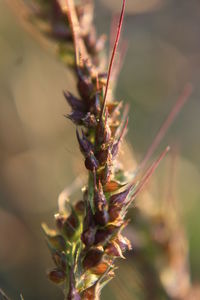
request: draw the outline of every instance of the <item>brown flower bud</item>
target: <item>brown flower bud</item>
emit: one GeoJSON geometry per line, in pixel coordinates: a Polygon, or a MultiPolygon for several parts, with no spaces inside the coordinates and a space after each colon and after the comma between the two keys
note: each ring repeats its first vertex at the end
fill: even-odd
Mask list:
{"type": "Polygon", "coordinates": [[[75,210],[78,215],[83,215],[85,211],[85,205],[84,201],[80,200],[82,201],[78,201],[75,205],[75,210]]]}
{"type": "Polygon", "coordinates": [[[104,168],[101,172],[99,176],[102,183],[104,186],[108,181],[109,183],[110,179],[112,171],[112,165],[110,163],[106,163],[104,168]]]}
{"type": "Polygon", "coordinates": [[[54,253],[53,251],[52,257],[55,264],[58,268],[64,271],[66,270],[66,257],[64,253],[65,252],[56,251],[54,253]]]}
{"type": "Polygon", "coordinates": [[[93,249],[92,249],[88,251],[83,261],[83,265],[85,269],[89,269],[96,266],[97,265],[99,264],[102,259],[104,252],[101,250],[97,248],[93,249]]]}
{"type": "Polygon", "coordinates": [[[65,280],[66,276],[65,272],[62,270],[55,268],[57,269],[54,269],[47,274],[49,279],[53,282],[57,284],[59,284],[63,282],[65,280]]]}
{"type": "Polygon", "coordinates": [[[101,150],[96,153],[96,156],[99,162],[99,164],[103,166],[107,162],[109,155],[109,148],[101,150]]]}

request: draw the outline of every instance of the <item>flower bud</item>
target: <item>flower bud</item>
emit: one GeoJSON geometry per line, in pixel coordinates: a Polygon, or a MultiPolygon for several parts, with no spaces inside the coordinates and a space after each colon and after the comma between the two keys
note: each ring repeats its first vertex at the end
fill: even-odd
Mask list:
{"type": "Polygon", "coordinates": [[[126,204],[127,198],[133,186],[131,185],[129,186],[125,189],[125,190],[120,193],[112,195],[110,198],[110,204],[111,206],[116,205],[122,206],[126,204]]]}
{"type": "Polygon", "coordinates": [[[107,242],[105,241],[109,240],[112,235],[117,229],[115,226],[110,225],[103,229],[98,229],[95,236],[95,243],[96,245],[102,243],[107,242]]]}
{"type": "Polygon", "coordinates": [[[83,98],[88,104],[90,101],[90,100],[93,89],[92,85],[87,78],[82,76],[83,77],[79,77],[78,86],[77,85],[78,89],[78,90],[80,94],[82,99],[83,98]]]}
{"type": "Polygon", "coordinates": [[[84,201],[80,200],[82,201],[78,201],[75,205],[75,210],[78,215],[83,215],[85,211],[85,205],[84,201]]]}
{"type": "Polygon", "coordinates": [[[64,271],[66,270],[66,265],[67,265],[66,261],[66,257],[64,253],[65,252],[55,251],[52,253],[52,257],[55,264],[58,268],[64,271]]]}
{"type": "Polygon", "coordinates": [[[80,136],[78,130],[76,130],[76,134],[78,142],[79,142],[79,146],[82,153],[85,157],[87,157],[93,149],[93,146],[89,140],[88,140],[83,131],[82,132],[82,139],[80,136]]]}
{"type": "Polygon", "coordinates": [[[95,181],[94,186],[94,204],[97,211],[102,211],[107,205],[107,201],[103,191],[103,188],[101,183],[99,180],[98,184],[98,188],[95,181]]]}
{"type": "Polygon", "coordinates": [[[109,213],[110,221],[113,222],[116,220],[119,220],[121,217],[121,207],[114,205],[110,205],[109,208],[109,213]]]}
{"type": "Polygon", "coordinates": [[[87,111],[87,108],[84,102],[78,99],[68,91],[64,91],[64,96],[70,106],[71,106],[72,110],[76,111],[80,111],[82,112],[87,111]]]}
{"type": "Polygon", "coordinates": [[[131,250],[132,248],[130,241],[125,237],[120,234],[119,233],[116,239],[117,244],[119,245],[122,251],[123,252],[127,250],[131,250]]]}
{"type": "Polygon", "coordinates": [[[106,209],[102,209],[104,210],[99,211],[101,210],[97,210],[95,213],[94,218],[97,225],[104,226],[109,222],[109,215],[106,209]]]}
{"type": "Polygon", "coordinates": [[[99,176],[102,183],[104,186],[108,181],[109,183],[110,179],[112,171],[112,165],[108,163],[106,163],[105,166],[101,172],[99,176]]]}
{"type": "Polygon", "coordinates": [[[48,278],[53,282],[57,284],[59,284],[63,282],[65,280],[66,276],[65,272],[62,270],[55,268],[57,269],[54,269],[47,274],[48,278]]]}
{"type": "Polygon", "coordinates": [[[105,149],[103,149],[98,151],[96,154],[97,160],[98,158],[99,163],[101,166],[105,165],[106,161],[107,162],[109,155],[109,148],[105,149]]]}
{"type": "Polygon", "coordinates": [[[89,155],[86,157],[85,162],[85,166],[88,170],[93,171],[93,170],[98,168],[99,165],[97,160],[92,151],[90,151],[89,155]]]}
{"type": "Polygon", "coordinates": [[[95,236],[96,230],[94,227],[90,227],[84,231],[81,236],[81,239],[86,246],[87,247],[89,247],[93,245],[95,240],[95,236]]]}
{"type": "Polygon", "coordinates": [[[122,251],[119,245],[114,241],[113,241],[109,243],[108,244],[106,247],[106,253],[111,256],[115,257],[119,257],[124,258],[123,253],[122,255],[122,251]]]}
{"type": "Polygon", "coordinates": [[[66,116],[69,119],[74,123],[77,125],[83,125],[83,121],[86,116],[87,115],[83,112],[79,111],[72,111],[71,113],[66,116]]]}
{"type": "Polygon", "coordinates": [[[88,251],[83,261],[83,265],[85,269],[89,269],[96,266],[102,259],[104,253],[105,252],[97,248],[94,249],[92,249],[88,251]]]}

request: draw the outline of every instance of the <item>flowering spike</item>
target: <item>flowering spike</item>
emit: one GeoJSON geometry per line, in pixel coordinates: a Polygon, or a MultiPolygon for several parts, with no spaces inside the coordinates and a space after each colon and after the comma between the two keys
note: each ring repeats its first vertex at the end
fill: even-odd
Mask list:
{"type": "Polygon", "coordinates": [[[113,65],[120,36],[124,16],[125,0],[123,2],[117,32],[106,79],[105,72],[99,68],[96,33],[84,5],[80,14],[73,0],[66,0],[68,20],[70,25],[75,49],[77,77],[77,88],[79,96],[75,97],[69,91],[63,93],[72,110],[68,117],[78,126],[83,129],[76,128],[76,134],[79,146],[85,161],[85,166],[88,171],[88,183],[83,191],[83,199],[73,205],[69,203],[70,212],[63,211],[56,215],[56,223],[58,232],[49,230],[45,227],[45,231],[52,257],[56,267],[49,275],[54,281],[61,282],[66,281],[66,299],[83,300],[98,299],[101,288],[114,277],[114,260],[119,257],[124,258],[124,252],[131,249],[130,241],[122,236],[122,231],[128,223],[125,219],[128,206],[142,188],[161,160],[165,153],[151,166],[138,185],[129,182],[120,164],[115,160],[122,140],[127,130],[128,120],[128,105],[120,118],[123,101],[118,102],[111,99],[107,103],[106,99],[113,69],[113,65]],[[89,25],[83,26],[88,19],[89,25]]]}

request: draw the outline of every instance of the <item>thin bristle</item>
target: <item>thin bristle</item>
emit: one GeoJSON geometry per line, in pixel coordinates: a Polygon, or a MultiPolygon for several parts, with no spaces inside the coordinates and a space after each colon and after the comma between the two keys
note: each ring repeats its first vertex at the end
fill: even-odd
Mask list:
{"type": "Polygon", "coordinates": [[[120,16],[118,28],[116,37],[112,53],[110,62],[108,71],[108,75],[106,85],[104,97],[102,108],[101,115],[103,114],[106,101],[107,94],[109,85],[110,78],[113,64],[117,48],[120,36],[122,26],[123,22],[125,7],[125,0],[123,0],[123,2],[120,16]]]}
{"type": "Polygon", "coordinates": [[[161,154],[153,163],[146,172],[142,178],[137,188],[133,194],[132,197],[133,200],[138,194],[142,190],[149,180],[150,178],[153,174],[162,160],[166,155],[169,152],[170,148],[168,145],[166,148],[161,154]]]}
{"type": "Polygon", "coordinates": [[[142,169],[145,166],[149,159],[157,148],[164,137],[169,128],[182,108],[189,98],[193,90],[193,88],[191,84],[189,82],[185,87],[182,94],[181,95],[178,99],[174,106],[158,132],[147,152],[142,162],[139,166],[138,171],[142,169]]]}

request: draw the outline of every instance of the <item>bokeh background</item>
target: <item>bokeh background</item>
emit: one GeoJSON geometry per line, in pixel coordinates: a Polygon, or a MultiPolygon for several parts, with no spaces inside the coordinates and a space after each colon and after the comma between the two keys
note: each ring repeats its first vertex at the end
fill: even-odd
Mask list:
{"type": "MultiPolygon", "coordinates": [[[[62,292],[47,281],[45,270],[52,266],[51,259],[42,234],[40,225],[43,220],[53,225],[53,216],[57,209],[57,198],[61,191],[72,184],[75,178],[84,172],[74,133],[74,126],[62,116],[69,110],[62,95],[62,89],[75,90],[73,74],[62,62],[23,28],[22,24],[10,8],[5,0],[0,0],[0,287],[7,291],[11,299],[19,299],[19,293],[23,293],[25,299],[62,299],[62,292]]],[[[189,241],[190,251],[191,274],[194,281],[200,281],[200,215],[200,91],[199,87],[200,79],[200,0],[128,0],[123,32],[124,39],[128,40],[128,51],[117,87],[117,98],[123,99],[130,104],[129,132],[127,138],[137,160],[141,160],[159,128],[188,81],[194,85],[194,92],[166,135],[157,152],[167,144],[177,149],[178,154],[176,176],[176,195],[178,199],[181,218],[185,226],[189,241]]],[[[120,263],[120,268],[117,272],[117,276],[105,290],[102,299],[132,299],[132,285],[137,280],[132,273],[134,266],[134,251],[126,262],[120,263]]],[[[95,22],[99,33],[109,33],[112,14],[120,10],[120,0],[98,0],[96,4],[95,22]]],[[[149,186],[158,204],[162,201],[166,187],[165,169],[167,163],[162,163],[153,180],[153,187],[149,186]]]]}

